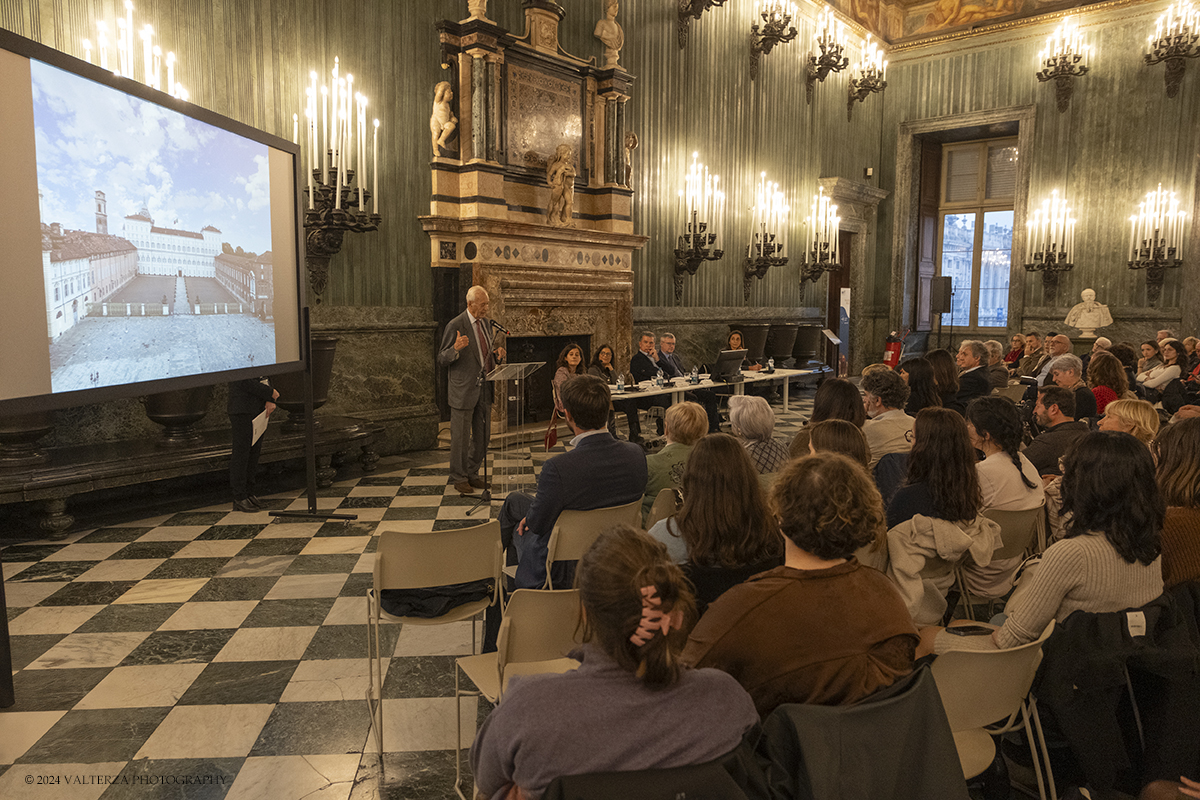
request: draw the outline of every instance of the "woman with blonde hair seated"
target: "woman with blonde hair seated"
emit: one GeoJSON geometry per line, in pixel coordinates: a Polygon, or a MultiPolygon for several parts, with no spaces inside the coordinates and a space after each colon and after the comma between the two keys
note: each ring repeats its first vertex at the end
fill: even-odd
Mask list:
{"type": "Polygon", "coordinates": [[[762,397],[739,395],[729,397],[730,420],[732,433],[741,440],[753,464],[760,474],[776,473],[789,458],[788,447],[773,438],[775,419],[769,403],[762,397]]]}
{"type": "Polygon", "coordinates": [[[1123,399],[1109,403],[1105,409],[1105,415],[1099,420],[1098,427],[1100,431],[1114,431],[1128,433],[1149,446],[1157,434],[1161,423],[1159,415],[1151,403],[1144,400],[1131,400],[1123,399]]]}
{"type": "Polygon", "coordinates": [[[694,444],[705,435],[708,425],[706,412],[698,403],[685,401],[673,405],[665,412],[664,433],[667,444],[661,451],[647,456],[648,479],[643,501],[643,516],[648,515],[656,497],[663,488],[680,488],[685,464],[694,444]]]}
{"type": "Polygon", "coordinates": [[[715,670],[688,668],[680,656],[695,618],[692,591],[679,567],[670,562],[663,546],[631,527],[621,526],[602,533],[580,560],[576,578],[582,608],[583,646],[570,654],[583,663],[575,671],[513,678],[500,704],[481,725],[469,755],[479,795],[494,800],[510,797],[538,800],[552,780],[562,775],[672,768],[706,763],[732,752],[759,721],[750,697],[731,677],[715,670]]]}
{"type": "Polygon", "coordinates": [[[772,492],[772,503],[785,549],[785,564],[734,587],[715,601],[692,632],[683,658],[698,667],[712,666],[730,673],[750,694],[763,718],[782,703],[851,704],[911,673],[918,633],[895,586],[880,572],[860,565],[853,552],[879,537],[884,521],[882,501],[865,469],[842,454],[820,453],[791,461],[779,475],[772,492]]]}

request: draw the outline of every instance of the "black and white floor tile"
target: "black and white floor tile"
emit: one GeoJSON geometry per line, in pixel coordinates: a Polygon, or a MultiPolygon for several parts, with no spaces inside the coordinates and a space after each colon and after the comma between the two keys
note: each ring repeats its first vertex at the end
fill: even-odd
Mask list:
{"type": "MultiPolygon", "coordinates": [[[[460,496],[446,481],[448,464],[445,450],[385,459],[376,473],[353,476],[319,492],[317,508],[355,514],[355,521],[309,521],[233,512],[228,503],[116,521],[78,529],[63,542],[1,538],[17,704],[0,712],[0,796],[7,800],[188,798],[366,800],[370,798],[453,798],[455,738],[454,658],[472,652],[471,622],[423,627],[384,626],[384,647],[392,654],[384,685],[384,761],[382,771],[368,730],[365,592],[369,586],[380,522],[393,529],[428,532],[476,524],[484,514],[467,515],[477,498],[460,496]]],[[[492,470],[499,473],[492,517],[505,490],[532,487],[547,455],[536,445],[532,454],[493,453],[492,470]]],[[[795,394],[787,415],[777,406],[777,437],[789,441],[811,407],[811,391],[795,394]]],[[[463,702],[461,746],[468,747],[487,708],[471,697],[463,702]]],[[[308,501],[299,488],[263,497],[271,510],[307,510],[308,501]]]]}

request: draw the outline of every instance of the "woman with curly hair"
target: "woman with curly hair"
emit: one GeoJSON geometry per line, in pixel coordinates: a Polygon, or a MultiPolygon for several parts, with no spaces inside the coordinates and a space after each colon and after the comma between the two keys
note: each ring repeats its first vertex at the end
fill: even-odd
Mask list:
{"type": "Polygon", "coordinates": [[[1108,404],[1124,397],[1129,388],[1126,372],[1118,358],[1104,351],[1093,354],[1087,369],[1087,382],[1096,400],[1097,414],[1103,414],[1105,408],[1108,404]]]}
{"type": "Polygon", "coordinates": [[[730,673],[750,694],[763,718],[782,703],[851,704],[909,674],[919,636],[897,589],[882,573],[859,564],[853,552],[877,539],[884,527],[881,497],[864,468],[842,455],[822,452],[789,462],[773,486],[772,502],[785,548],[785,565],[755,577],[723,594],[711,607],[692,632],[683,659],[699,667],[711,666],[730,673]]]}
{"type": "Polygon", "coordinates": [[[919,413],[914,422],[914,443],[909,454],[905,479],[889,503],[887,511],[887,525],[889,529],[918,515],[956,522],[973,520],[978,516],[982,501],[976,464],[977,458],[963,418],[955,412],[941,408],[926,408],[919,413]]]}
{"type": "Polygon", "coordinates": [[[933,374],[932,367],[925,358],[913,358],[903,362],[898,366],[898,371],[902,379],[908,384],[910,392],[909,398],[905,407],[905,413],[914,416],[924,408],[941,407],[942,403],[933,374]]]}
{"type": "Polygon", "coordinates": [[[701,614],[711,602],[731,587],[754,575],[782,564],[782,546],[768,508],[758,475],[744,447],[731,435],[718,433],[703,436],[693,446],[685,464],[681,488],[683,503],[675,515],[655,524],[649,532],[650,536],[665,544],[673,560],[684,565],[685,573],[695,586],[698,608],[701,614]]]}
{"type": "Polygon", "coordinates": [[[1178,422],[1164,429],[1154,441],[1153,450],[1157,458],[1156,478],[1167,507],[1162,533],[1162,570],[1165,589],[1181,583],[1200,579],[1200,418],[1190,418],[1178,422]]]}
{"type": "Polygon", "coordinates": [[[814,397],[812,414],[805,424],[793,439],[789,447],[789,455],[794,458],[809,454],[809,425],[829,419],[840,419],[849,421],[861,429],[864,425],[866,417],[862,396],[857,387],[845,379],[835,378],[825,380],[817,389],[814,397]]]}
{"type": "Polygon", "coordinates": [[[582,662],[578,669],[563,673],[534,675],[513,679],[500,703],[482,724],[471,749],[470,760],[479,793],[484,797],[519,797],[537,800],[553,779],[561,775],[621,770],[661,769],[702,764],[730,753],[759,720],[749,696],[727,675],[715,670],[687,668],[680,655],[695,617],[691,588],[679,568],[670,562],[663,547],[632,527],[620,526],[601,534],[580,560],[576,578],[582,610],[583,646],[571,654],[582,662]]]}
{"type": "Polygon", "coordinates": [[[937,349],[926,354],[925,358],[930,364],[942,407],[950,409],[962,414],[966,408],[956,399],[960,389],[957,364],[954,355],[945,350],[937,349]]]}

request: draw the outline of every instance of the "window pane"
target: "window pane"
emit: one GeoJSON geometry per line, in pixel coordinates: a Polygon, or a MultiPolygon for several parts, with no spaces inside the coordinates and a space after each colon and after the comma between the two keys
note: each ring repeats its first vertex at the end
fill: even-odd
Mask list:
{"type": "Polygon", "coordinates": [[[940,275],[951,277],[953,294],[952,301],[953,313],[942,314],[942,325],[966,326],[970,324],[970,303],[972,283],[972,266],[976,219],[976,212],[957,214],[948,214],[944,217],[942,235],[942,253],[940,275]]]}
{"type": "Polygon", "coordinates": [[[1017,147],[1010,145],[995,145],[988,148],[986,199],[990,200],[1009,199],[1013,197],[1015,193],[1017,158],[1017,147]]]}
{"type": "Polygon", "coordinates": [[[1007,326],[1009,285],[1014,211],[1003,211],[985,212],[981,261],[978,318],[978,326],[1007,326]]]}
{"type": "Polygon", "coordinates": [[[978,196],[980,147],[976,146],[965,149],[956,149],[948,151],[947,166],[946,195],[943,202],[976,201],[978,196]]]}

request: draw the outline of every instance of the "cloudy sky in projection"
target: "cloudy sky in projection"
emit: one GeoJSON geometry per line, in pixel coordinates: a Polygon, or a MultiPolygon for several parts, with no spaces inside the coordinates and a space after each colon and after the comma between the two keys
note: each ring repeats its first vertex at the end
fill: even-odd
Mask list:
{"type": "Polygon", "coordinates": [[[106,195],[109,233],[121,236],[124,217],[147,207],[155,225],[197,232],[209,224],[222,231],[221,241],[259,254],[271,249],[270,226],[268,147],[35,60],[31,61],[32,72],[37,168],[45,224],[58,222],[71,229],[95,231],[94,192],[101,189],[106,195]]]}

